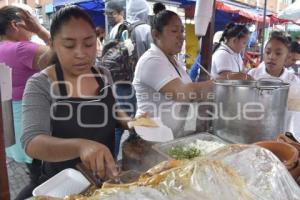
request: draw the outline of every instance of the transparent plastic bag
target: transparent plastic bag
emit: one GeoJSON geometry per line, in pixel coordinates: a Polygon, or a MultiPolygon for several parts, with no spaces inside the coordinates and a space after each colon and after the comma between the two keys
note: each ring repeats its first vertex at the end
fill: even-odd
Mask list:
{"type": "Polygon", "coordinates": [[[170,163],[175,161],[170,161],[164,162],[152,169],[148,171],[148,177],[144,175],[139,181],[137,185],[141,185],[157,189],[170,199],[182,199],[225,200],[293,200],[300,199],[300,189],[294,180],[279,159],[269,151],[254,145],[228,145],[202,158],[197,158],[191,161],[180,161],[171,168],[170,163]]]}
{"type": "Polygon", "coordinates": [[[144,196],[144,199],[151,200],[159,195],[163,195],[165,200],[177,200],[181,199],[198,200],[296,200],[300,199],[300,189],[285,167],[278,158],[266,149],[253,145],[228,145],[211,153],[204,157],[198,157],[192,160],[171,160],[165,161],[147,171],[146,173],[142,174],[132,187],[125,187],[121,184],[114,187],[99,189],[92,196],[79,199],[94,200],[98,199],[105,200],[115,199],[120,192],[124,193],[122,200],[129,200],[144,196]]]}

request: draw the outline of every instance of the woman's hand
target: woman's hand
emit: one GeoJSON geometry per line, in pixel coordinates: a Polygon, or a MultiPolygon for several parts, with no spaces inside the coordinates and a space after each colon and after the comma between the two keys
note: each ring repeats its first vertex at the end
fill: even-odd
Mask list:
{"type": "Polygon", "coordinates": [[[44,28],[32,14],[28,11],[23,10],[23,11],[20,12],[16,14],[24,20],[21,22],[17,22],[17,26],[18,25],[23,28],[30,32],[37,34],[38,36],[44,40],[46,44],[48,44],[50,39],[50,35],[48,31],[44,28]]]}
{"type": "Polygon", "coordinates": [[[142,112],[144,113],[139,113],[141,114],[135,117],[135,118],[130,120],[130,121],[127,122],[128,129],[130,130],[134,129],[134,121],[135,123],[136,119],[141,118],[149,118],[150,116],[148,112],[142,112]]]}
{"type": "Polygon", "coordinates": [[[41,30],[42,26],[32,14],[28,11],[26,11],[24,10],[16,14],[22,18],[24,22],[18,22],[17,24],[22,27],[28,31],[35,33],[37,33],[41,30]]]}
{"type": "Polygon", "coordinates": [[[88,140],[82,140],[79,150],[79,155],[82,162],[85,166],[87,168],[98,174],[100,178],[104,178],[111,177],[118,175],[118,172],[112,155],[111,154],[109,149],[104,145],[100,143],[94,141],[88,140]]]}

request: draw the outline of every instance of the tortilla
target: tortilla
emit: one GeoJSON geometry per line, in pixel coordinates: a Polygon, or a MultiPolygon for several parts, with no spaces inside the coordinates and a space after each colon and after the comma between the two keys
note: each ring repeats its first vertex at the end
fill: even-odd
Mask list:
{"type": "Polygon", "coordinates": [[[152,127],[158,127],[158,125],[154,120],[150,118],[140,117],[141,118],[137,118],[134,122],[133,120],[133,126],[137,126],[152,127]]]}

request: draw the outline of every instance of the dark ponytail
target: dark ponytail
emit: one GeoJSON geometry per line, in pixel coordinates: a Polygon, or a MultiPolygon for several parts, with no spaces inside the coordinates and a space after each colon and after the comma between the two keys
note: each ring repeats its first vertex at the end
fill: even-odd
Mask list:
{"type": "Polygon", "coordinates": [[[168,10],[163,10],[154,16],[151,26],[151,30],[155,30],[161,33],[162,32],[164,27],[168,25],[171,20],[173,16],[175,16],[179,17],[175,12],[168,10]]]}
{"type": "Polygon", "coordinates": [[[224,42],[236,37],[236,38],[240,39],[247,36],[250,32],[246,26],[241,24],[237,24],[232,22],[226,25],[222,35],[220,39],[218,44],[215,45],[213,49],[213,54],[220,46],[222,41],[223,42],[224,42]]]}
{"type": "Polygon", "coordinates": [[[154,15],[156,15],[160,12],[164,10],[166,10],[166,8],[164,4],[160,2],[158,2],[154,4],[153,7],[153,11],[154,15]]]}

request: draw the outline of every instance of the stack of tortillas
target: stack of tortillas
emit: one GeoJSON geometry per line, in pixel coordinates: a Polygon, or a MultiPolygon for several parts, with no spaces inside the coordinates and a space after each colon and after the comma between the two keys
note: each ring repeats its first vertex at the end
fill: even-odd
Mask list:
{"type": "Polygon", "coordinates": [[[139,117],[141,118],[137,118],[134,122],[133,120],[133,126],[137,126],[152,127],[158,127],[158,125],[153,119],[144,117],[139,117]]]}

